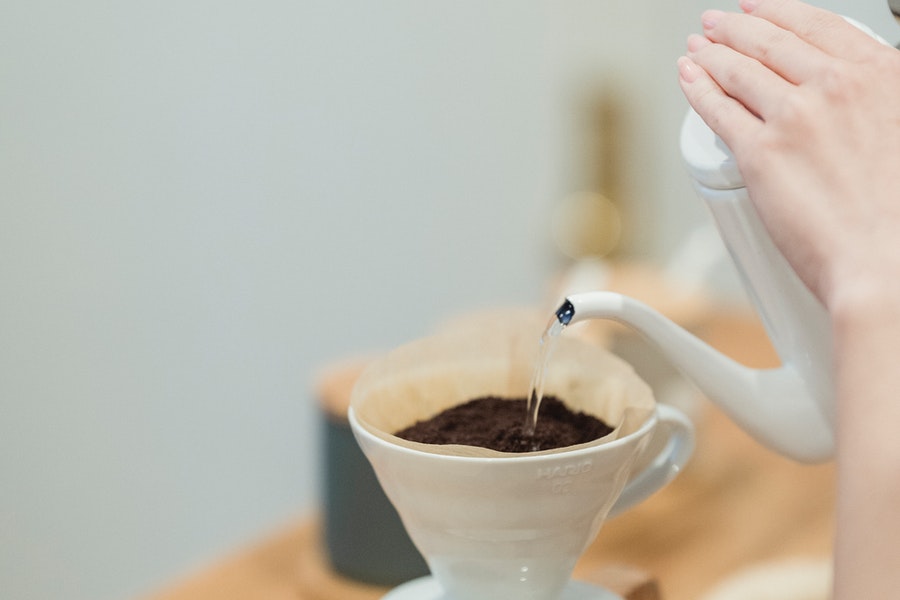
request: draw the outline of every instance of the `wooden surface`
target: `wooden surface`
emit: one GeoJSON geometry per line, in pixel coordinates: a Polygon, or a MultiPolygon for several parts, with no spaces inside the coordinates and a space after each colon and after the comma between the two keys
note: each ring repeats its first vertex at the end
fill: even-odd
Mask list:
{"type": "MultiPolygon", "coordinates": [[[[610,570],[620,565],[653,574],[665,600],[695,600],[715,583],[740,569],[760,562],[799,557],[824,557],[830,554],[832,542],[833,489],[834,471],[832,465],[804,466],[780,457],[756,444],[712,406],[703,401],[695,417],[698,428],[698,446],[693,460],[674,482],[639,506],[605,524],[598,537],[575,568],[575,579],[609,582],[610,570]]],[[[333,575],[322,556],[315,520],[293,523],[253,547],[237,551],[236,555],[150,596],[148,600],[233,600],[250,598],[269,600],[377,600],[386,589],[356,584],[333,575]]],[[[777,362],[757,322],[741,317],[722,316],[702,333],[709,342],[745,364],[764,368],[777,362]]]]}

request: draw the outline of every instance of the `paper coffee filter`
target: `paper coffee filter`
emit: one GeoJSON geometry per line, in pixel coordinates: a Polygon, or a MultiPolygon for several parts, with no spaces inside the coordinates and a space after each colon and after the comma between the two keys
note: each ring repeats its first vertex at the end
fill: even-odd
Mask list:
{"type": "MultiPolygon", "coordinates": [[[[433,416],[446,409],[479,397],[490,396],[513,399],[527,397],[539,350],[539,340],[546,324],[544,320],[520,313],[511,318],[496,318],[490,321],[481,320],[476,328],[462,323],[458,327],[441,329],[437,334],[402,346],[373,362],[362,374],[352,392],[351,405],[360,424],[374,434],[398,444],[434,453],[467,456],[507,456],[511,454],[470,446],[421,444],[397,438],[393,433],[433,416]]],[[[569,337],[564,332],[556,341],[545,374],[544,394],[557,396],[572,409],[596,416],[614,428],[613,433],[588,445],[604,443],[638,429],[654,411],[655,403],[651,389],[634,371],[632,367],[605,349],[580,339],[569,337]]],[[[552,453],[562,451],[558,449],[541,452],[552,453]]]]}

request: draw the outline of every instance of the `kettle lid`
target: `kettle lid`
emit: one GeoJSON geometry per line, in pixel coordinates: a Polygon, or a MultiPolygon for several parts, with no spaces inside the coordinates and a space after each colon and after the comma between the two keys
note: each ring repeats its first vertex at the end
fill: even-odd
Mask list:
{"type": "Polygon", "coordinates": [[[732,153],[721,139],[713,132],[693,109],[689,109],[682,125],[680,139],[681,153],[690,174],[700,184],[709,188],[723,190],[743,188],[744,182],[732,153]]]}

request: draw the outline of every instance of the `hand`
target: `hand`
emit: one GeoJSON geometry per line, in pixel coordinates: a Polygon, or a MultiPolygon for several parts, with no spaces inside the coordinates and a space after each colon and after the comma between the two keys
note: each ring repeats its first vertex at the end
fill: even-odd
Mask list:
{"type": "Polygon", "coordinates": [[[704,35],[691,35],[686,56],[679,59],[680,84],[691,105],[733,151],[751,197],[774,240],[801,278],[830,310],[848,301],[852,307],[857,299],[883,295],[887,285],[894,300],[900,300],[900,52],[877,41],[838,16],[795,0],[742,0],[743,14],[708,10],[702,17],[704,35]]]}

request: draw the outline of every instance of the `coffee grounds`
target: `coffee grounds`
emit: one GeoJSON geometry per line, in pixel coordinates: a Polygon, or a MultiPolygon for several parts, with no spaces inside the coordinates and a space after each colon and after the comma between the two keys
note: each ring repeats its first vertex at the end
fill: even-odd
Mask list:
{"type": "Polygon", "coordinates": [[[429,419],[417,423],[393,434],[409,441],[431,444],[457,444],[482,447],[504,452],[525,452],[554,449],[589,442],[611,433],[612,428],[598,418],[582,412],[574,412],[555,396],[545,396],[542,400],[536,429],[532,437],[524,432],[527,410],[526,399],[504,399],[496,397],[483,397],[449,408],[429,419]]]}

